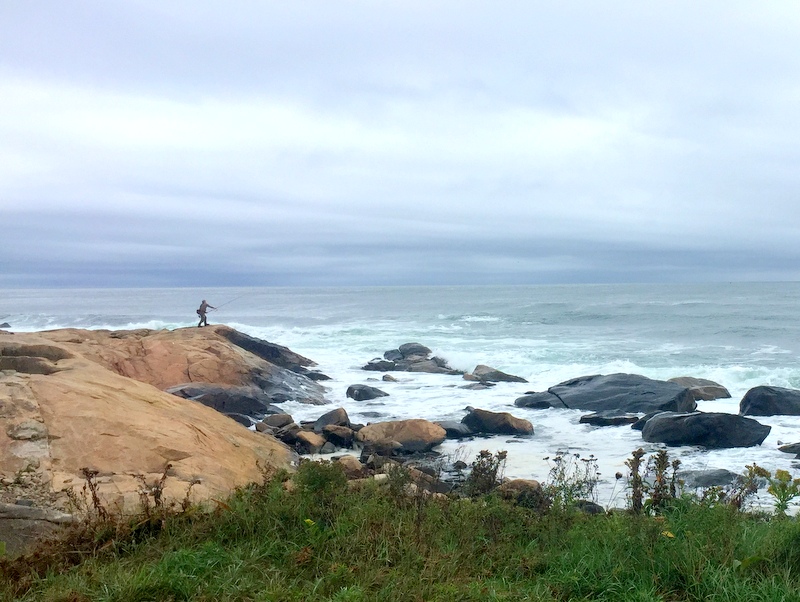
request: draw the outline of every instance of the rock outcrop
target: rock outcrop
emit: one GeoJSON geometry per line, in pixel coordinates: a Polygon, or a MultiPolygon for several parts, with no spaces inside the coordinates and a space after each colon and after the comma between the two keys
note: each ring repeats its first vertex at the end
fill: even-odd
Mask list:
{"type": "MultiPolygon", "coordinates": [[[[164,497],[181,501],[191,486],[191,500],[198,501],[227,495],[235,488],[261,479],[263,466],[291,467],[296,460],[295,453],[272,437],[248,430],[210,407],[167,393],[161,389],[189,379],[206,383],[217,379],[224,384],[243,387],[268,376],[273,365],[239,348],[222,336],[225,326],[173,331],[87,331],[71,329],[28,334],[0,334],[0,479],[29,479],[31,485],[25,496],[44,507],[63,508],[66,501],[65,489],[81,494],[84,467],[95,472],[100,495],[110,510],[128,512],[139,508],[140,474],[150,483],[160,478],[169,463],[164,497]]],[[[0,502],[14,501],[0,496],[0,502]]]]}
{"type": "Polygon", "coordinates": [[[456,375],[462,375],[463,372],[450,367],[445,360],[431,355],[432,351],[425,346],[418,343],[406,343],[395,349],[384,352],[383,358],[375,358],[361,368],[364,370],[385,372],[392,371],[423,372],[456,375]]]}
{"type": "Polygon", "coordinates": [[[480,364],[469,374],[465,374],[464,377],[467,380],[473,380],[486,383],[503,382],[527,383],[528,381],[521,377],[509,374],[488,366],[480,364]]]}
{"type": "Polygon", "coordinates": [[[734,414],[697,412],[688,413],[662,412],[654,416],[646,422],[642,431],[642,436],[645,441],[662,443],[673,446],[688,445],[695,445],[711,448],[749,447],[761,444],[771,431],[771,427],[760,423],[755,420],[734,414]]]}
{"type": "Polygon", "coordinates": [[[644,413],[658,411],[692,412],[696,407],[696,403],[688,389],[677,384],[664,381],[660,381],[633,374],[612,374],[585,376],[569,380],[549,388],[546,392],[530,393],[516,399],[514,404],[519,407],[542,408],[548,406],[558,408],[577,409],[595,412],[644,413]]]}
{"type": "Polygon", "coordinates": [[[672,382],[689,389],[695,401],[702,401],[727,398],[731,397],[730,392],[723,386],[711,380],[700,378],[684,376],[685,377],[676,377],[668,379],[668,382],[672,382]]]}
{"type": "Polygon", "coordinates": [[[255,387],[275,404],[289,400],[316,405],[326,404],[324,387],[308,376],[314,362],[284,347],[250,337],[222,324],[203,328],[185,328],[172,331],[143,329],[123,331],[62,329],[37,334],[120,375],[152,385],[161,390],[191,383],[205,383],[217,386],[255,387]]]}
{"type": "Polygon", "coordinates": [[[523,435],[530,435],[534,433],[533,425],[527,420],[515,417],[509,413],[503,412],[499,413],[480,409],[469,408],[469,413],[461,420],[465,425],[475,433],[492,434],[523,435]]]}
{"type": "Polygon", "coordinates": [[[740,402],[739,413],[745,415],[770,416],[775,415],[800,415],[800,390],[769,386],[756,386],[747,392],[740,402]]]}

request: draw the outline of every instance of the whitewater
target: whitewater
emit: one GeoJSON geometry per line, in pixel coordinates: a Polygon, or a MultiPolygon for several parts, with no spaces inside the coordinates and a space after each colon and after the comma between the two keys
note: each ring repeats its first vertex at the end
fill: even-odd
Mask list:
{"type": "MultiPolygon", "coordinates": [[[[439,451],[469,461],[482,449],[508,451],[506,477],[546,479],[554,454],[562,452],[596,457],[601,481],[597,501],[604,505],[623,505],[625,492],[615,478],[617,471],[627,475],[625,461],[638,446],[654,453],[660,445],[642,442],[641,433],[626,426],[594,427],[578,423],[582,411],[515,408],[514,399],[528,391],[541,391],[567,379],[591,374],[634,373],[657,379],[686,376],[710,379],[728,388],[732,398],[698,403],[701,411],[737,413],[740,399],[752,387],[763,384],[800,389],[800,283],[719,283],[715,284],[302,288],[17,289],[0,291],[0,323],[8,322],[12,331],[26,332],[68,327],[96,329],[171,329],[197,326],[195,310],[203,298],[219,309],[209,313],[209,323],[224,323],[243,332],[285,346],[315,361],[332,380],[324,382],[331,406],[309,406],[291,402],[282,405],[297,421],[312,420],[334,407],[344,407],[353,422],[364,423],[407,418],[461,420],[467,406],[510,413],[533,422],[535,433],[531,438],[495,437],[445,442],[439,451]],[[468,390],[462,377],[416,373],[393,373],[398,382],[381,382],[381,374],[360,369],[370,360],[406,342],[420,342],[455,368],[470,372],[480,363],[527,379],[528,384],[500,383],[487,390],[468,390]],[[348,385],[360,383],[377,386],[390,396],[357,403],[344,395],[348,385]]],[[[800,442],[800,416],[756,417],[773,430],[760,447],[721,450],[684,447],[669,448],[670,457],[680,459],[684,470],[727,469],[740,474],[752,462],[772,470],[783,468],[800,477],[800,463],[777,449],[782,444],[800,442]]]]}

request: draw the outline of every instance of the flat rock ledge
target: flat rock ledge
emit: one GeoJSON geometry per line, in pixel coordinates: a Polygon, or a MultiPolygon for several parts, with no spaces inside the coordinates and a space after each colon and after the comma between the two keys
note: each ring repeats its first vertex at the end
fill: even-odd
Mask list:
{"type": "Polygon", "coordinates": [[[56,535],[61,528],[74,522],[74,517],[70,514],[51,509],[15,504],[0,503],[0,540],[5,544],[6,554],[12,558],[32,551],[39,541],[56,535]]]}

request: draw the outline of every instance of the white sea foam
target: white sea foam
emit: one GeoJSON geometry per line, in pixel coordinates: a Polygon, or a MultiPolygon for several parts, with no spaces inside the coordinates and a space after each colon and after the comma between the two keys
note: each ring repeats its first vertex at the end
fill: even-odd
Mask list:
{"type": "MultiPolygon", "coordinates": [[[[578,423],[581,412],[516,408],[512,401],[527,390],[539,391],[581,375],[630,372],[662,380],[681,375],[707,378],[728,387],[732,399],[700,403],[700,410],[737,413],[740,398],[752,387],[766,384],[800,389],[800,284],[772,283],[690,286],[419,287],[412,289],[181,289],[73,291],[5,291],[0,297],[0,316],[19,332],[65,327],[120,329],[135,328],[169,329],[196,325],[195,309],[203,297],[221,308],[208,318],[287,347],[313,360],[333,380],[325,382],[329,407],[284,404],[297,420],[311,420],[333,407],[343,406],[355,422],[408,418],[461,420],[466,406],[509,412],[532,421],[537,432],[530,438],[493,437],[465,442],[446,441],[442,451],[474,454],[483,449],[509,451],[508,476],[546,477],[549,466],[543,458],[563,449],[597,456],[604,483],[603,495],[611,496],[615,471],[625,472],[624,461],[635,448],[658,449],[642,441],[640,433],[627,427],[592,427],[578,423]],[[366,362],[405,342],[421,342],[458,369],[468,371],[482,363],[529,380],[527,384],[501,383],[489,390],[475,391],[459,388],[465,383],[459,376],[395,373],[399,383],[372,381],[381,374],[360,370],[366,362]],[[348,385],[369,382],[391,395],[371,402],[355,402],[344,395],[348,385]]],[[[800,417],[759,417],[773,429],[761,447],[726,450],[703,450],[686,446],[669,450],[690,469],[724,468],[740,473],[748,463],[798,472],[793,456],[776,451],[779,444],[800,441],[800,417]]]]}

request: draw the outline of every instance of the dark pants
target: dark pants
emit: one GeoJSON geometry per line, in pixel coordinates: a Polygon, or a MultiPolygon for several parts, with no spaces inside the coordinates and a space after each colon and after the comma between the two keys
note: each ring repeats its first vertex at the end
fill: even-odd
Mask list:
{"type": "Polygon", "coordinates": [[[207,320],[206,315],[203,311],[203,313],[199,313],[200,319],[199,324],[198,322],[198,327],[207,325],[207,320]]]}

